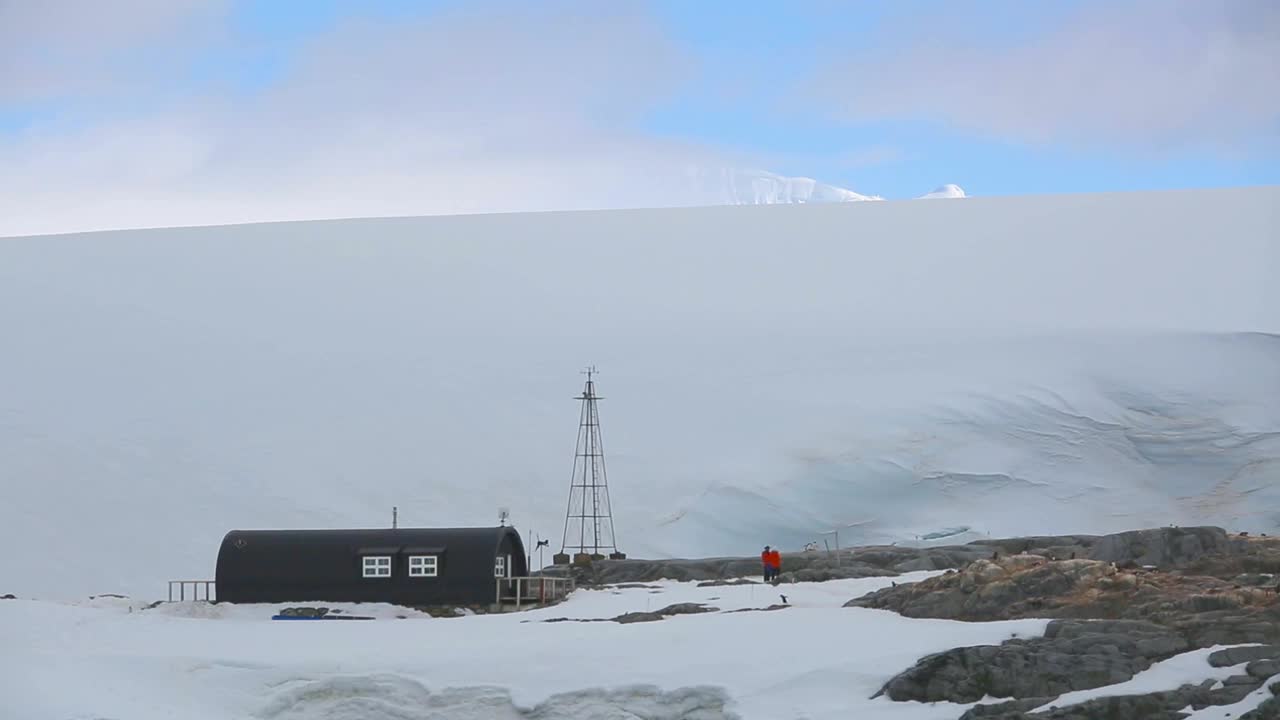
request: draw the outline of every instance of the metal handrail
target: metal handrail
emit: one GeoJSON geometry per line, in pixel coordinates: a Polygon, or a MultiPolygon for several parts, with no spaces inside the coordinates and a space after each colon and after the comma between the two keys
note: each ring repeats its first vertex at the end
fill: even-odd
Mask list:
{"type": "Polygon", "coordinates": [[[216,580],[171,580],[168,584],[168,602],[174,602],[174,586],[177,585],[179,590],[179,601],[186,601],[186,586],[192,585],[192,601],[200,600],[199,587],[204,586],[204,600],[208,602],[216,602],[216,580]]]}
{"type": "MultiPolygon", "coordinates": [[[[520,610],[526,598],[533,607],[563,600],[576,589],[576,583],[572,577],[529,576],[511,577],[495,578],[495,605],[501,610],[504,598],[504,585],[509,591],[514,587],[515,610],[520,610]]],[[[511,598],[510,592],[505,598],[511,598]]]]}

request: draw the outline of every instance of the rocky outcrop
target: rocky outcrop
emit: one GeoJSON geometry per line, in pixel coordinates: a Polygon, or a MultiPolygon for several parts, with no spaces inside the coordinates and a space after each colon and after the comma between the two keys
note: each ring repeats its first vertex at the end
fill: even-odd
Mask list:
{"type": "Polygon", "coordinates": [[[1146,566],[1167,570],[1184,567],[1209,555],[1219,556],[1231,554],[1233,549],[1225,529],[1214,527],[1192,527],[1186,528],[1168,527],[1119,533],[1099,538],[1090,551],[1089,559],[1114,563],[1119,566],[1146,566]]]}
{"type": "Polygon", "coordinates": [[[845,605],[892,610],[906,616],[979,621],[1029,618],[1126,619],[1150,621],[1179,631],[1194,647],[1253,642],[1280,642],[1280,598],[1268,590],[1237,585],[1217,578],[1135,569],[1123,570],[1108,562],[1093,560],[1049,561],[1040,556],[1016,555],[994,561],[980,560],[959,571],[953,571],[916,583],[887,588],[850,601],[845,605]]]}
{"type": "Polygon", "coordinates": [[[1179,568],[1185,574],[1210,576],[1231,580],[1235,583],[1275,588],[1280,584],[1280,537],[1236,535],[1230,537],[1229,551],[1206,555],[1179,568]]]}
{"type": "Polygon", "coordinates": [[[1139,695],[1105,697],[1061,708],[1050,707],[1041,712],[1031,713],[1024,709],[1007,706],[993,706],[992,711],[980,710],[978,706],[961,716],[961,720],[972,720],[979,718],[990,720],[1181,720],[1187,716],[1181,710],[1186,707],[1230,704],[1225,696],[1214,697],[1212,688],[1213,682],[1209,681],[1198,685],[1184,685],[1176,690],[1139,695]]]}
{"type": "Polygon", "coordinates": [[[1271,659],[1256,660],[1247,664],[1246,672],[1249,676],[1261,679],[1265,679],[1273,676],[1280,675],[1280,654],[1271,659]]]}
{"type": "MultiPolygon", "coordinates": [[[[1199,709],[1211,706],[1228,706],[1239,702],[1259,688],[1261,684],[1246,678],[1230,678],[1219,687],[1211,680],[1182,686],[1176,690],[1136,695],[1123,695],[1099,698],[1063,707],[1054,706],[1051,698],[1034,698],[975,706],[961,716],[961,720],[1182,720],[1187,717],[1186,708],[1199,709]]],[[[1280,697],[1263,702],[1258,708],[1240,715],[1240,720],[1280,720],[1280,697]]],[[[1271,692],[1280,694],[1280,681],[1271,687],[1271,692]]]]}
{"type": "MultiPolygon", "coordinates": [[[[1267,570],[1280,547],[1274,538],[1233,537],[1215,528],[1166,528],[1081,540],[1089,556],[1054,560],[1053,553],[1021,553],[985,558],[917,583],[901,584],[849,601],[846,606],[889,609],[907,616],[979,621],[1040,617],[1061,618],[1050,623],[1044,637],[1015,639],[996,646],[958,648],[926,657],[890,680],[881,691],[896,700],[973,702],[984,697],[1011,698],[1004,702],[973,706],[964,719],[1041,720],[1183,718],[1183,708],[1234,704],[1280,676],[1280,601],[1267,570]],[[1051,702],[1063,693],[1120,683],[1161,660],[1190,649],[1261,642],[1258,646],[1231,647],[1209,655],[1211,664],[1220,667],[1242,666],[1244,671],[1220,683],[1209,681],[1166,692],[1098,699],[1065,707],[1055,707],[1051,702]]],[[[1250,720],[1280,715],[1279,697],[1242,716],[1250,720]]]]}
{"type": "MultiPolygon", "coordinates": [[[[1216,526],[1214,527],[1160,528],[1103,536],[1081,535],[1045,536],[983,540],[963,545],[916,548],[893,545],[844,548],[839,553],[824,551],[784,553],[780,582],[809,582],[875,576],[893,576],[910,572],[962,568],[979,559],[994,561],[1017,555],[1033,555],[1049,560],[1093,559],[1126,567],[1153,566],[1163,570],[1185,570],[1187,574],[1211,576],[1227,580],[1250,574],[1243,584],[1272,585],[1280,573],[1280,538],[1232,536],[1216,526]]],[[[760,559],[750,556],[696,559],[602,560],[585,565],[555,566],[544,569],[548,575],[573,575],[580,586],[596,586],[669,580],[701,582],[760,576],[760,559]]]]}
{"type": "Polygon", "coordinates": [[[624,624],[661,620],[671,616],[689,614],[696,614],[712,612],[718,612],[719,608],[711,607],[696,603],[678,603],[663,608],[654,612],[631,612],[615,617],[612,621],[624,624]]]}
{"type": "Polygon", "coordinates": [[[699,603],[676,603],[656,611],[634,612],[627,613],[611,618],[596,618],[580,619],[563,617],[547,619],[541,622],[553,623],[566,622],[615,622],[621,624],[658,621],[677,615],[719,612],[720,608],[707,606],[699,603]]]}
{"type": "Polygon", "coordinates": [[[969,703],[986,697],[1051,698],[1067,692],[1094,688],[1126,681],[1156,662],[1188,649],[1188,644],[1175,631],[1150,623],[1127,621],[1056,621],[1049,624],[1044,637],[1011,640],[1000,645],[957,648],[923,658],[913,667],[891,679],[881,691],[893,700],[929,702],[942,701],[969,703]]]}
{"type": "Polygon", "coordinates": [[[1214,667],[1229,667],[1241,664],[1265,660],[1274,660],[1280,657],[1280,645],[1254,645],[1256,646],[1237,647],[1229,648],[1212,653],[1209,657],[1209,664],[1214,667]]]}

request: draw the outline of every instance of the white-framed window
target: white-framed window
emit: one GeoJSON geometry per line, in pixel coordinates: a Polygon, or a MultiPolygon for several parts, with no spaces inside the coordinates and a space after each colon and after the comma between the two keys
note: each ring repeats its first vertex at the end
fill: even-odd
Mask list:
{"type": "Polygon", "coordinates": [[[502,556],[495,557],[495,572],[494,570],[495,577],[501,578],[506,576],[506,558],[502,556]]]}
{"type": "Polygon", "coordinates": [[[409,556],[409,577],[436,577],[438,574],[438,558],[434,555],[409,556]]]}
{"type": "Polygon", "coordinates": [[[370,578],[391,577],[391,556],[364,556],[362,559],[363,577],[370,578]]]}

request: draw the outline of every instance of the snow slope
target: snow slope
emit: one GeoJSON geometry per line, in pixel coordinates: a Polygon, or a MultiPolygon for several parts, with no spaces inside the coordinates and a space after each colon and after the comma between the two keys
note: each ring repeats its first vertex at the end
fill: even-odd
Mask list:
{"type": "Polygon", "coordinates": [[[981,535],[1109,531],[1179,522],[1274,532],[1279,519],[1280,338],[1246,330],[1280,331],[1280,189],[967,200],[963,203],[861,203],[342,221],[122,232],[0,240],[0,484],[0,544],[23,551],[0,553],[0,593],[63,598],[110,592],[161,598],[167,579],[212,577],[218,542],[232,528],[383,526],[395,504],[405,525],[492,524],[500,506],[510,507],[518,529],[560,542],[584,364],[599,365],[603,429],[620,547],[632,555],[754,554],[765,542],[793,550],[840,527],[839,542],[950,542],[981,535]]]}

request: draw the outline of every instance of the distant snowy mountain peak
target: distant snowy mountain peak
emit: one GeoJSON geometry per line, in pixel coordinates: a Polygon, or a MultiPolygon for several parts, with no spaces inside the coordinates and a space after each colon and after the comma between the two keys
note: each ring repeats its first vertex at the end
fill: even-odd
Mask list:
{"type": "MultiPolygon", "coordinates": [[[[790,177],[762,170],[747,170],[735,168],[702,168],[694,172],[694,178],[699,190],[716,204],[729,205],[760,205],[852,202],[885,200],[882,196],[862,194],[846,188],[821,182],[809,177],[790,177]]],[[[946,184],[916,199],[966,198],[966,192],[957,184],[946,184]]]]}
{"type": "Polygon", "coordinates": [[[968,196],[961,187],[955,184],[945,184],[931,192],[921,196],[919,199],[933,199],[964,198],[968,196]]]}
{"type": "Polygon", "coordinates": [[[746,170],[726,168],[717,171],[699,172],[697,180],[704,188],[716,194],[720,204],[740,205],[797,204],[883,200],[883,197],[864,195],[845,188],[819,182],[815,179],[804,177],[789,177],[761,170],[746,170]]]}

